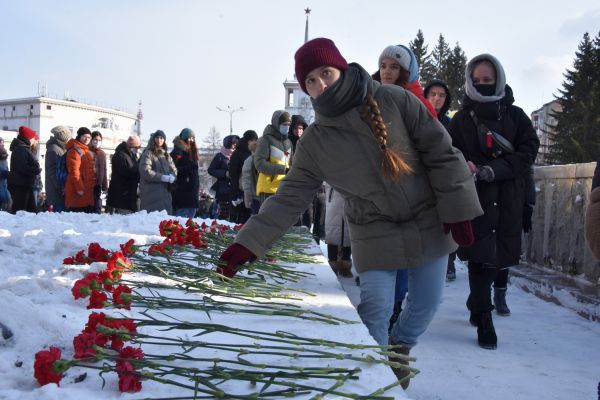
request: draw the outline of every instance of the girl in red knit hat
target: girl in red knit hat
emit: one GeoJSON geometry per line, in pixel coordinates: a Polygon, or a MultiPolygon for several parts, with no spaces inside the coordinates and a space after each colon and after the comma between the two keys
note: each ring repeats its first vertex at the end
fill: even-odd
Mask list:
{"type": "MultiPolygon", "coordinates": [[[[399,87],[377,83],[359,64],[348,64],[330,39],[318,38],[305,43],[295,54],[296,76],[303,90],[311,96],[315,114],[315,122],[307,128],[297,145],[293,165],[277,191],[241,229],[234,242],[221,256],[223,261],[217,270],[226,276],[233,276],[238,270],[239,265],[264,255],[267,249],[292,225],[325,181],[343,196],[350,235],[354,264],[360,277],[361,302],[358,308],[359,315],[379,345],[394,344],[395,350],[407,354],[430,323],[440,302],[448,254],[456,249],[458,243],[466,247],[473,241],[470,221],[482,213],[471,174],[461,153],[452,147],[449,135],[419,100],[399,87]],[[393,328],[388,341],[388,323],[393,308],[395,279],[398,269],[407,269],[409,276],[408,304],[393,328]]],[[[406,388],[409,376],[406,369],[394,369],[395,373],[406,388]]]]}

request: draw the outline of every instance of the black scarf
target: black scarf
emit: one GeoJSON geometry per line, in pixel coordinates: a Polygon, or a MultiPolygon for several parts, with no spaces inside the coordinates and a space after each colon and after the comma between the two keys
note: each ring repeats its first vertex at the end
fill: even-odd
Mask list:
{"type": "Polygon", "coordinates": [[[320,114],[327,117],[336,117],[357,106],[362,103],[367,93],[368,84],[371,80],[369,74],[359,65],[355,63],[350,63],[348,69],[342,72],[340,78],[330,87],[315,99],[311,99],[315,111],[320,114]]]}

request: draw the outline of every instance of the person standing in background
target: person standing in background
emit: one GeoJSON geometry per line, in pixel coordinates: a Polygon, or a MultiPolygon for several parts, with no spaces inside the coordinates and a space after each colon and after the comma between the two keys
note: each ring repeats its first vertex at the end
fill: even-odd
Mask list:
{"type": "Polygon", "coordinates": [[[291,117],[289,113],[283,110],[278,110],[273,113],[270,124],[265,127],[262,137],[258,138],[257,149],[254,155],[254,165],[259,174],[257,185],[257,193],[261,206],[268,197],[276,193],[280,182],[284,177],[290,166],[292,144],[288,137],[291,121],[291,117]]]}
{"type": "Polygon", "coordinates": [[[53,136],[46,142],[45,167],[45,177],[46,199],[48,205],[49,211],[57,212],[61,212],[65,210],[64,192],[64,188],[57,182],[56,171],[58,160],[66,153],[66,143],[70,140],[72,135],[70,129],[64,126],[57,126],[51,129],[53,136]]]}
{"type": "Polygon", "coordinates": [[[175,190],[173,192],[173,206],[175,215],[180,217],[193,218],[195,217],[199,207],[199,158],[198,151],[195,140],[195,133],[190,128],[184,128],[180,133],[173,141],[174,147],[171,153],[171,157],[177,169],[177,182],[175,190]]]}
{"type": "Polygon", "coordinates": [[[218,214],[218,219],[230,221],[231,217],[231,182],[229,174],[229,166],[230,160],[237,146],[240,138],[236,135],[228,135],[223,140],[223,145],[219,152],[215,155],[208,168],[208,174],[217,179],[211,188],[215,193],[215,202],[217,202],[218,214]]]}
{"type": "Polygon", "coordinates": [[[96,181],[94,189],[94,213],[102,213],[102,203],[101,196],[103,192],[106,193],[108,189],[107,166],[107,158],[105,152],[101,148],[103,137],[99,131],[94,131],[92,134],[92,138],[88,149],[94,154],[95,161],[96,181]]]}
{"type": "MultiPolygon", "coordinates": [[[[438,79],[434,79],[427,84],[424,90],[424,96],[432,105],[437,114],[438,119],[443,126],[447,129],[451,119],[447,114],[452,100],[450,92],[445,81],[438,79]]],[[[446,276],[447,281],[454,281],[456,278],[456,267],[455,269],[456,252],[454,252],[449,255],[446,276]]]]}
{"type": "Polygon", "coordinates": [[[9,174],[8,157],[8,153],[5,147],[4,139],[0,137],[0,211],[10,211],[12,204],[12,200],[7,184],[7,179],[9,174]]]}
{"type": "Polygon", "coordinates": [[[13,214],[19,211],[36,212],[36,203],[34,197],[34,188],[36,176],[40,174],[41,170],[39,163],[32,150],[37,143],[38,137],[35,131],[25,126],[20,126],[18,136],[11,142],[10,149],[11,153],[10,168],[7,180],[7,185],[13,202],[11,211],[13,214]]]}
{"type": "Polygon", "coordinates": [[[107,199],[107,207],[111,208],[111,213],[126,214],[137,212],[139,208],[138,202],[139,198],[138,193],[138,186],[140,179],[138,164],[138,153],[141,146],[140,136],[132,135],[126,141],[118,145],[111,159],[111,176],[107,199]]]}
{"type": "Polygon", "coordinates": [[[247,208],[244,202],[245,191],[242,186],[242,171],[245,160],[251,155],[250,144],[258,140],[258,135],[254,130],[249,130],[244,133],[231,157],[229,165],[229,175],[231,183],[232,215],[231,222],[242,224],[247,221],[251,214],[250,208],[247,208]]]}
{"type": "Polygon", "coordinates": [[[66,145],[66,157],[67,177],[65,185],[65,205],[67,211],[77,212],[94,213],[94,188],[96,184],[95,158],[93,153],[89,151],[88,147],[92,138],[92,132],[86,127],[80,127],[77,131],[76,138],[68,141],[66,145]]]}
{"type": "Polygon", "coordinates": [[[177,170],[168,152],[165,133],[161,130],[157,130],[151,136],[147,146],[140,158],[138,167],[140,176],[140,208],[148,212],[157,211],[166,211],[168,215],[173,215],[172,202],[172,197],[170,187],[176,180],[177,170]]]}

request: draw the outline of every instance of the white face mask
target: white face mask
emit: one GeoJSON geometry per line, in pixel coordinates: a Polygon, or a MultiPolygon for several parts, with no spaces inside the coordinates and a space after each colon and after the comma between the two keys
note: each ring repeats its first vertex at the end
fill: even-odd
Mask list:
{"type": "Polygon", "coordinates": [[[285,136],[286,135],[289,133],[290,126],[288,125],[283,125],[283,124],[279,126],[279,132],[283,135],[285,136]]]}

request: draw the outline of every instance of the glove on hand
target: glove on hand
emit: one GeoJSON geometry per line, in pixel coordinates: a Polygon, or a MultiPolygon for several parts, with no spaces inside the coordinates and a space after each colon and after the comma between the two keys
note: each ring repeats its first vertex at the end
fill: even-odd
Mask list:
{"type": "Polygon", "coordinates": [[[532,226],[532,220],[533,208],[530,204],[526,204],[523,209],[522,220],[522,228],[525,233],[527,233],[531,230],[532,226]]]}
{"type": "Polygon", "coordinates": [[[237,243],[233,243],[221,254],[220,259],[227,262],[225,263],[221,263],[216,267],[216,272],[228,278],[233,277],[238,271],[236,267],[250,261],[254,261],[256,257],[252,252],[245,247],[237,243]]]}
{"type": "Polygon", "coordinates": [[[495,180],[495,175],[494,171],[491,167],[487,165],[479,166],[476,172],[475,177],[477,181],[491,182],[495,180]]]}
{"type": "Polygon", "coordinates": [[[473,236],[472,226],[470,221],[461,221],[463,222],[451,223],[444,223],[444,233],[447,234],[451,232],[453,240],[461,247],[468,247],[472,245],[474,241],[474,234],[473,236]]]}
{"type": "Polygon", "coordinates": [[[176,176],[171,174],[170,176],[169,174],[169,183],[171,183],[171,184],[175,182],[176,180],[176,176]]]}
{"type": "Polygon", "coordinates": [[[171,175],[161,175],[161,181],[165,183],[169,183],[171,178],[171,175]]]}

